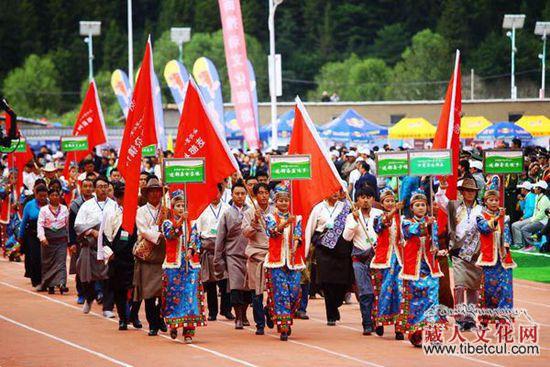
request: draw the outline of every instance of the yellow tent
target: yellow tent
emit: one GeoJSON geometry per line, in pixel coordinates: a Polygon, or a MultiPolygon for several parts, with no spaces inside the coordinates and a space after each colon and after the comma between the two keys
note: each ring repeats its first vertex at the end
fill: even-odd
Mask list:
{"type": "Polygon", "coordinates": [[[528,132],[535,137],[550,136],[550,119],[543,115],[524,115],[515,123],[524,129],[528,132]]]}
{"type": "Polygon", "coordinates": [[[395,125],[389,129],[389,139],[432,139],[434,136],[437,128],[430,124],[426,119],[422,118],[403,118],[395,125]]]}
{"type": "Polygon", "coordinates": [[[461,118],[461,122],[460,137],[463,138],[475,138],[478,133],[484,129],[492,125],[492,123],[483,116],[465,116],[461,118]]]}

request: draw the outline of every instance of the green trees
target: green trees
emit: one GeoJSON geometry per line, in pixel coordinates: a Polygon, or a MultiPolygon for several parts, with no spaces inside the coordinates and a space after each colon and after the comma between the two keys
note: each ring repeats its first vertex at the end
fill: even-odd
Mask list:
{"type": "Polygon", "coordinates": [[[17,68],[11,71],[5,79],[2,87],[6,96],[12,105],[16,107],[20,115],[35,116],[43,115],[60,109],[61,99],[61,90],[58,85],[57,81],[59,77],[54,64],[50,57],[39,56],[34,54],[27,57],[22,67],[17,68]]]}

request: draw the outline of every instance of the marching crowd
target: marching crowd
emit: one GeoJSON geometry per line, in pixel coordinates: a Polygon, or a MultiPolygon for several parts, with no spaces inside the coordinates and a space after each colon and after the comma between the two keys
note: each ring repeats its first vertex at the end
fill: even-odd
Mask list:
{"type": "MultiPolygon", "coordinates": [[[[520,175],[484,176],[480,147],[464,147],[459,164],[458,199],[449,201],[445,192],[451,189],[445,179],[431,181],[426,177],[383,178],[376,175],[375,152],[391,150],[389,146],[360,149],[334,146],[329,154],[342,179],[342,191],[329,195],[304,218],[292,214],[291,196],[285,182],[271,182],[268,170],[269,154],[233,150],[241,171],[218,184],[219,194],[196,220],[187,217],[187,198],[184,190],[170,190],[161,183],[161,168],[156,157],[143,159],[135,231],[130,234],[121,227],[125,184],[116,166],[117,150],[103,150],[100,155],[93,155],[63,172],[63,153],[52,154],[45,147],[25,167],[20,188],[14,170],[4,169],[0,193],[2,204],[2,248],[9,261],[25,261],[25,275],[38,292],[68,293],[67,274],[75,275],[77,300],[88,314],[94,302],[101,305],[104,317],[119,319],[119,330],[143,327],[138,314],[143,302],[150,336],[167,331],[173,339],[180,333],[189,344],[197,328],[220,317],[235,321],[235,330],[251,325],[246,312],[251,305],[257,335],[264,335],[265,327],[277,329],[283,342],[292,334],[293,318],[307,319],[308,298],[324,297],[327,325],[334,326],[340,319],[339,307],[355,293],[361,312],[363,335],[383,335],[385,326],[394,325],[395,339],[402,340],[406,337],[416,346],[422,345],[422,328],[428,323],[445,323],[446,319],[428,311],[431,307],[469,304],[492,309],[508,309],[513,307],[512,269],[516,266],[509,249],[548,252],[550,200],[547,193],[550,180],[549,153],[542,147],[524,147],[525,172],[520,175]],[[454,281],[451,289],[450,270],[454,281]]],[[[462,331],[473,330],[495,320],[458,314],[455,319],[462,331]]],[[[521,148],[521,141],[514,140],[511,148],[521,148]]]]}

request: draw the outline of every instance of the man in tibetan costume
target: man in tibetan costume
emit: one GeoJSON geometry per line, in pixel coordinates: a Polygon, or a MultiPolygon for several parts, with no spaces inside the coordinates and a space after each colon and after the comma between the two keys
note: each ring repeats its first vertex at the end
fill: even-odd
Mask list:
{"type": "Polygon", "coordinates": [[[300,286],[301,272],[305,267],[305,255],[307,251],[301,242],[302,234],[302,228],[301,217],[292,215],[289,210],[291,198],[287,186],[280,185],[275,188],[275,212],[266,216],[267,232],[269,239],[269,247],[264,266],[266,270],[266,285],[268,292],[268,308],[272,319],[277,326],[281,341],[286,341],[291,333],[291,327],[293,323],[293,316],[299,305],[300,299],[300,286]]]}
{"type": "Polygon", "coordinates": [[[163,315],[166,323],[170,329],[170,336],[175,340],[177,336],[177,329],[182,327],[185,343],[191,343],[197,326],[205,326],[202,283],[200,281],[200,240],[195,229],[190,235],[187,226],[187,216],[184,191],[178,190],[172,193],[170,216],[162,224],[161,229],[166,241],[166,255],[163,265],[163,315]]]}
{"type": "Polygon", "coordinates": [[[239,181],[232,186],[232,205],[222,215],[218,225],[214,253],[214,269],[216,277],[219,281],[227,277],[231,304],[235,310],[235,329],[241,330],[245,326],[250,326],[246,316],[246,311],[249,305],[252,301],[252,293],[246,283],[246,266],[247,258],[245,252],[248,243],[248,239],[243,235],[242,225],[244,214],[248,208],[245,202],[247,194],[246,189],[243,183],[239,181]]]}
{"type": "Polygon", "coordinates": [[[401,327],[408,333],[409,341],[416,347],[420,347],[422,343],[422,329],[428,323],[440,322],[440,318],[435,314],[427,311],[439,305],[439,278],[443,275],[439,267],[437,256],[439,251],[438,246],[438,238],[432,234],[437,232],[437,224],[433,218],[427,214],[428,208],[428,202],[425,194],[421,189],[413,192],[410,203],[411,217],[402,221],[402,231],[405,242],[403,252],[403,265],[399,276],[403,281],[403,290],[401,306],[402,312],[400,316],[401,327]]]}
{"type": "Polygon", "coordinates": [[[377,335],[382,336],[384,332],[384,325],[395,325],[396,340],[403,340],[404,338],[400,325],[397,321],[399,315],[402,296],[402,282],[399,276],[402,265],[402,257],[403,247],[401,231],[401,218],[398,211],[402,208],[402,203],[396,203],[395,195],[391,188],[384,188],[380,194],[380,198],[384,213],[375,219],[374,228],[378,235],[375,253],[370,266],[373,271],[373,279],[375,299],[374,304],[375,331],[377,335]]]}
{"type": "MultiPolygon", "coordinates": [[[[512,269],[517,266],[511,256],[510,249],[511,237],[508,223],[508,219],[505,215],[505,208],[499,208],[499,192],[495,190],[487,190],[484,195],[484,206],[482,214],[477,217],[477,225],[480,232],[480,254],[475,265],[481,266],[482,271],[481,294],[481,307],[491,309],[511,309],[513,306],[513,296],[512,269]]],[[[482,318],[482,322],[486,323],[489,318],[482,318]]]]}
{"type": "MultiPolygon", "coordinates": [[[[448,216],[449,247],[453,266],[454,291],[455,305],[465,304],[478,306],[479,292],[481,280],[481,269],[475,264],[479,254],[480,240],[480,235],[475,218],[481,215],[482,207],[478,205],[476,200],[479,189],[474,178],[466,178],[458,182],[457,187],[463,199],[449,201],[445,194],[448,185],[445,179],[441,180],[440,188],[435,196],[439,208],[447,212],[448,216]]],[[[463,332],[475,328],[475,321],[471,315],[457,315],[457,322],[463,332]]]]}
{"type": "Polygon", "coordinates": [[[247,258],[247,283],[249,288],[254,290],[253,303],[253,313],[256,326],[256,335],[264,335],[264,331],[266,324],[266,315],[267,317],[267,326],[273,328],[273,323],[265,311],[263,294],[265,290],[264,267],[264,263],[269,247],[269,238],[266,232],[266,227],[265,216],[274,212],[275,208],[269,203],[270,193],[269,186],[264,183],[259,183],[254,186],[253,191],[258,207],[257,208],[250,208],[244,213],[243,224],[243,234],[248,240],[248,244],[245,251],[247,258]]]}
{"type": "MultiPolygon", "coordinates": [[[[382,211],[373,207],[376,193],[369,185],[355,190],[355,210],[347,216],[344,230],[342,235],[345,240],[354,242],[351,254],[355,279],[355,283],[359,300],[362,320],[363,331],[363,335],[367,336],[372,334],[373,328],[372,311],[374,296],[370,268],[370,264],[374,254],[373,247],[375,246],[377,235],[374,229],[374,219],[382,214],[382,211]]],[[[326,322],[328,326],[334,326],[335,323],[326,322]]]]}

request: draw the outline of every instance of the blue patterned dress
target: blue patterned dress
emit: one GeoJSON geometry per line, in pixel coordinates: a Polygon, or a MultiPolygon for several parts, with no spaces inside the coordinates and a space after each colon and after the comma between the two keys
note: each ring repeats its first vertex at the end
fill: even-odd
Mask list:
{"type": "MultiPolygon", "coordinates": [[[[481,299],[481,307],[492,309],[509,309],[513,308],[513,294],[512,269],[515,265],[503,267],[501,259],[501,252],[502,248],[496,248],[496,263],[492,265],[479,264],[482,268],[481,299]]],[[[490,226],[488,221],[482,216],[477,216],[477,227],[482,234],[491,234],[496,231],[490,226]]],[[[508,221],[506,221],[504,227],[504,244],[511,244],[511,236],[508,221]]]]}
{"type": "MultiPolygon", "coordinates": [[[[199,278],[200,272],[200,263],[185,260],[185,248],[183,244],[186,237],[186,226],[176,227],[171,220],[165,220],[161,225],[162,232],[167,241],[178,240],[181,247],[179,254],[180,257],[179,266],[175,267],[168,267],[165,262],[163,266],[163,314],[166,324],[172,329],[183,328],[183,336],[194,336],[196,326],[205,326],[203,294],[202,285],[199,278]]],[[[200,251],[201,242],[195,227],[193,227],[188,247],[196,253],[200,251]]]]}
{"type": "MultiPolygon", "coordinates": [[[[423,255],[420,258],[420,269],[418,279],[403,279],[403,290],[400,320],[402,330],[411,334],[422,330],[425,325],[429,323],[438,323],[443,321],[437,312],[427,312],[431,309],[434,310],[439,304],[439,279],[434,275],[423,255]]],[[[415,236],[419,236],[423,235],[423,230],[421,224],[425,220],[415,221],[405,219],[402,223],[402,231],[404,239],[407,240],[415,236]]],[[[439,248],[438,238],[435,235],[432,242],[436,249],[439,248]]],[[[438,233],[436,222],[433,225],[433,233],[438,233]]]]}
{"type": "MultiPolygon", "coordinates": [[[[288,263],[290,247],[288,241],[283,240],[282,259],[282,264],[274,264],[267,261],[264,265],[266,272],[266,287],[268,291],[268,308],[270,313],[279,333],[288,333],[293,323],[293,316],[299,305],[301,289],[300,285],[301,275],[301,269],[288,263]]],[[[266,215],[267,233],[272,239],[283,235],[276,231],[277,221],[275,216],[286,220],[289,217],[289,213],[284,214],[278,211],[267,216],[266,215]]],[[[293,231],[291,239],[302,239],[301,219],[293,227],[293,231]]]]}
{"type": "MultiPolygon", "coordinates": [[[[400,324],[396,322],[400,313],[402,297],[402,280],[398,277],[401,270],[401,265],[396,253],[398,249],[391,244],[391,254],[388,266],[381,266],[374,264],[374,258],[371,264],[371,270],[373,273],[373,280],[375,297],[374,312],[375,326],[381,326],[395,324],[396,332],[400,332],[400,324]]],[[[397,221],[392,221],[392,226],[388,228],[384,224],[381,215],[374,220],[374,229],[378,235],[383,231],[395,231],[395,235],[399,234],[398,228],[391,228],[398,225],[397,221]]],[[[395,238],[395,245],[399,247],[400,238],[395,238]]]]}

